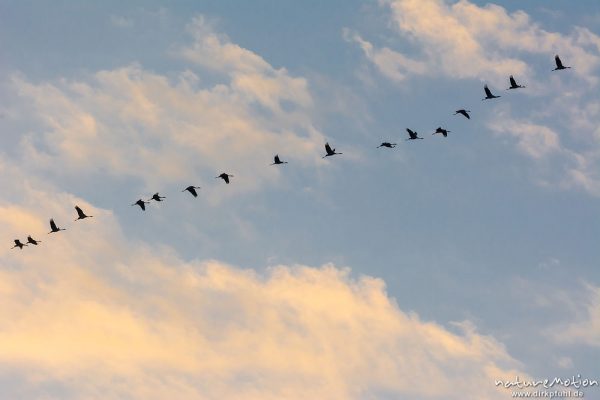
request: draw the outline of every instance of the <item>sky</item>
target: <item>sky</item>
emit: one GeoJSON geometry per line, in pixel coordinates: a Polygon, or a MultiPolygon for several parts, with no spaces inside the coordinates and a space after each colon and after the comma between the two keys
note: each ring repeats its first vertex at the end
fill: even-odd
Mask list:
{"type": "MultiPolygon", "coordinates": [[[[600,102],[600,4],[596,0],[566,1],[335,0],[327,1],[185,1],[25,2],[0,0],[0,244],[0,397],[16,399],[446,399],[511,399],[511,390],[495,386],[495,380],[538,379],[578,376],[600,380],[600,102]],[[149,203],[145,212],[130,204],[158,192],[167,199],[149,203]],[[14,238],[25,241],[29,234],[42,243],[12,250],[14,238]],[[344,154],[323,159],[325,142],[344,154]],[[570,69],[552,72],[556,53],[570,69]],[[501,98],[482,101],[484,84],[501,98]],[[526,88],[507,91],[510,74],[526,88]],[[407,141],[406,127],[417,131],[424,140],[407,141]],[[75,204],[94,218],[76,221],[75,204]],[[50,217],[65,231],[48,235],[50,217]],[[182,190],[190,185],[201,186],[197,199],[182,190]],[[229,185],[214,177],[224,172],[234,175],[229,185]],[[432,134],[438,126],[449,129],[448,138],[432,134]],[[471,120],[454,114],[457,109],[471,110],[471,120]],[[383,141],[397,143],[396,148],[376,148],[383,141]],[[276,153],[288,164],[271,166],[276,153]]],[[[585,388],[586,397],[598,396],[599,387],[585,388]]]]}

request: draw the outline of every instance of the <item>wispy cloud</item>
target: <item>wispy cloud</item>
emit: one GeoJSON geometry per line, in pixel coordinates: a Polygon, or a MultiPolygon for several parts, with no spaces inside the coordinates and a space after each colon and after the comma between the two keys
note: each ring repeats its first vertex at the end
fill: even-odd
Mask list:
{"type": "Polygon", "coordinates": [[[399,81],[410,75],[442,75],[454,78],[466,78],[483,79],[498,84],[503,83],[511,73],[531,81],[535,79],[535,71],[522,59],[525,54],[545,57],[551,67],[553,54],[560,53],[564,59],[577,66],[575,73],[587,81],[595,83],[597,79],[593,74],[600,64],[600,55],[589,47],[596,47],[600,38],[586,28],[576,27],[570,34],[562,34],[545,30],[522,11],[508,13],[505,8],[491,3],[482,7],[465,0],[450,4],[443,0],[391,0],[380,2],[391,11],[392,25],[400,38],[417,49],[409,55],[402,51],[384,47],[380,49],[356,34],[350,35],[351,40],[359,44],[368,59],[387,77],[399,81]]]}
{"type": "Polygon", "coordinates": [[[387,79],[400,83],[409,78],[423,75],[447,78],[478,79],[506,88],[508,75],[515,75],[528,85],[521,93],[537,95],[528,105],[529,116],[520,115],[515,117],[508,107],[498,106],[486,123],[488,129],[499,134],[512,137],[518,151],[532,160],[538,172],[551,172],[539,174],[537,181],[546,185],[581,189],[595,196],[600,196],[600,176],[597,169],[600,164],[600,110],[595,87],[600,59],[600,37],[586,28],[577,26],[565,34],[546,30],[523,11],[509,12],[503,7],[493,4],[479,6],[466,0],[452,3],[442,0],[388,0],[379,3],[389,10],[392,25],[404,50],[376,46],[355,32],[345,28],[343,35],[346,40],[357,44],[363,51],[367,60],[387,79]],[[573,66],[568,75],[552,73],[554,54],[560,54],[567,65],[573,66]],[[548,68],[541,70],[531,61],[542,56],[548,68]]]}
{"type": "Polygon", "coordinates": [[[565,344],[571,344],[586,345],[596,347],[600,347],[600,288],[589,284],[585,286],[586,291],[586,295],[584,299],[574,304],[574,320],[565,325],[555,327],[549,335],[557,342],[565,344]]]}
{"type": "Polygon", "coordinates": [[[130,28],[134,26],[134,20],[131,18],[125,16],[117,15],[112,15],[111,14],[110,19],[111,24],[117,27],[122,28],[130,28]]]}
{"type": "Polygon", "coordinates": [[[346,28],[343,31],[344,38],[348,41],[357,43],[363,51],[366,58],[376,66],[383,75],[392,80],[399,82],[407,78],[408,75],[418,75],[427,73],[427,66],[425,62],[413,60],[402,54],[386,47],[379,49],[374,47],[373,44],[365,40],[357,33],[353,32],[346,28]]]}
{"type": "Polygon", "coordinates": [[[576,103],[564,108],[562,100],[554,100],[546,104],[545,110],[539,118],[534,117],[522,119],[515,118],[507,107],[500,107],[496,109],[496,113],[487,123],[488,129],[500,135],[514,138],[516,147],[520,152],[530,158],[539,172],[539,178],[541,183],[566,188],[577,188],[585,191],[594,196],[600,196],[600,176],[597,169],[600,164],[600,137],[598,133],[597,123],[600,119],[600,114],[592,102],[585,106],[587,97],[570,99],[576,103]],[[556,126],[549,125],[555,123],[549,120],[558,116],[564,116],[564,121],[556,126]]]}
{"type": "Polygon", "coordinates": [[[87,79],[67,80],[36,84],[19,75],[13,78],[13,86],[21,98],[30,100],[30,108],[20,113],[39,124],[21,139],[21,156],[28,158],[30,167],[49,170],[61,174],[76,172],[103,170],[114,175],[134,177],[149,187],[158,187],[173,179],[213,184],[216,174],[226,171],[239,177],[230,193],[254,189],[277,178],[278,170],[258,167],[267,165],[276,152],[304,166],[320,164],[319,150],[325,142],[323,135],[313,125],[311,115],[312,99],[305,78],[291,76],[285,69],[275,69],[259,56],[230,42],[198,17],[189,27],[194,42],[180,52],[187,60],[211,60],[209,64],[199,63],[201,67],[228,71],[215,85],[204,84],[195,73],[187,69],[170,77],[149,71],[136,64],[95,73],[87,79]]]}

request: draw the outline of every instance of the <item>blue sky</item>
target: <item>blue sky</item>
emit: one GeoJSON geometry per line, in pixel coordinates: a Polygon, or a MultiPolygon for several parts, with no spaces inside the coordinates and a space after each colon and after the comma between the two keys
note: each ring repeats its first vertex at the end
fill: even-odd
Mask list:
{"type": "Polygon", "coordinates": [[[32,3],[0,1],[0,71],[1,177],[5,190],[0,198],[2,237],[2,320],[15,321],[0,328],[1,378],[19,398],[38,398],[45,393],[66,398],[91,398],[115,379],[126,384],[110,389],[113,398],[149,398],[142,386],[183,398],[307,398],[508,398],[510,393],[493,388],[493,379],[517,374],[538,378],[579,375],[597,378],[600,338],[600,214],[600,100],[597,93],[600,61],[600,5],[594,2],[392,1],[271,2],[176,1],[172,2],[32,3]],[[200,361],[209,349],[220,349],[212,331],[221,327],[233,348],[265,347],[264,353],[241,354],[240,361],[223,349],[200,361]],[[143,212],[129,205],[158,191],[168,198],[143,212]],[[13,239],[41,236],[42,246],[10,250],[13,239]],[[57,237],[45,235],[50,216],[68,228],[57,237]],[[326,140],[345,154],[321,160],[326,140]],[[76,203],[96,217],[73,223],[76,203]],[[573,69],[552,72],[556,53],[573,69]],[[510,73],[527,88],[506,92],[510,73]],[[197,199],[180,191],[190,184],[203,186],[197,199]],[[416,129],[425,140],[407,142],[405,128],[416,129]],[[481,101],[485,83],[501,98],[481,101]],[[230,186],[213,178],[222,172],[234,174],[230,186]],[[447,138],[431,135],[439,125],[452,131],[447,138]],[[39,333],[46,325],[54,334],[46,345],[39,333]],[[290,164],[269,167],[275,152],[290,164]],[[458,108],[470,109],[472,120],[453,115],[458,108]],[[335,343],[353,345],[356,361],[335,343]],[[376,149],[383,140],[399,143],[395,149],[376,149]],[[215,369],[219,371],[209,382],[198,378],[215,369]],[[73,349],[63,340],[84,337],[73,349]],[[101,364],[107,372],[99,377],[91,372],[101,364]],[[173,357],[148,350],[158,345],[173,357]],[[46,349],[53,346],[65,351],[61,357],[46,349]],[[298,334],[298,342],[279,341],[298,334]],[[170,378],[158,383],[155,372],[170,378]],[[358,328],[338,331],[340,324],[358,328]],[[299,382],[311,382],[311,393],[299,382]]]}

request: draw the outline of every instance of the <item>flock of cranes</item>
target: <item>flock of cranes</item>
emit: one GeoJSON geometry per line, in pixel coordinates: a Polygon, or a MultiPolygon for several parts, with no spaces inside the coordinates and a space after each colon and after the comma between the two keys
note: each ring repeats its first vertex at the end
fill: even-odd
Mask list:
{"type": "MultiPolygon", "coordinates": [[[[157,192],[148,200],[139,199],[131,206],[139,206],[142,211],[146,211],[146,204],[148,204],[153,200],[157,202],[162,202],[166,197],[162,196],[157,192]]],[[[25,244],[19,239],[15,239],[13,249],[16,248],[22,249],[29,244],[37,246],[41,241],[33,238],[29,235],[25,244]]],[[[326,154],[321,158],[344,154],[333,149],[328,142],[324,145],[326,154]]],[[[81,208],[76,205],[75,208],[77,215],[76,221],[83,220],[94,216],[85,214],[81,208]]],[[[571,68],[570,66],[564,66],[559,56],[555,55],[555,61],[556,67],[551,71],[563,70],[571,68]]],[[[56,233],[67,229],[58,227],[58,226],[52,217],[49,222],[51,230],[48,234],[56,233]]],[[[485,97],[481,100],[495,99],[501,97],[493,94],[487,85],[484,85],[484,89],[485,97]]],[[[197,198],[199,186],[190,185],[181,191],[188,192],[193,196],[197,198]]],[[[525,88],[525,86],[518,84],[512,75],[509,78],[510,86],[506,90],[525,88]]],[[[406,127],[409,137],[405,140],[425,139],[418,136],[417,132],[406,127]]],[[[217,179],[222,179],[226,184],[230,184],[230,179],[233,175],[226,173],[222,173],[214,178],[217,179]]],[[[453,115],[461,115],[470,120],[470,111],[465,109],[458,109],[453,115]]],[[[439,133],[446,137],[450,131],[439,126],[432,135],[439,133]]],[[[277,153],[274,157],[274,161],[271,165],[276,165],[287,164],[287,161],[282,161],[277,153]]],[[[382,142],[377,148],[385,147],[388,148],[394,148],[398,144],[389,142],[382,142]]]]}

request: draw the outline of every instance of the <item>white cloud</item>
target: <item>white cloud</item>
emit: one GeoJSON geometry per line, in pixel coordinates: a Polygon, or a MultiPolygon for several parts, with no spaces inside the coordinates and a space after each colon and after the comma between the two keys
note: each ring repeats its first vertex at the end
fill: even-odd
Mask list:
{"type": "Polygon", "coordinates": [[[485,123],[491,131],[514,138],[517,150],[532,160],[539,176],[538,183],[566,188],[579,188],[595,196],[600,196],[600,127],[600,108],[595,87],[600,59],[600,37],[586,28],[577,26],[567,33],[550,32],[544,29],[523,11],[509,12],[503,7],[493,4],[479,6],[466,0],[451,3],[443,0],[383,0],[379,3],[390,10],[392,25],[403,48],[398,50],[387,47],[378,47],[350,29],[343,30],[344,39],[359,45],[368,61],[373,64],[382,75],[397,83],[414,76],[427,75],[450,78],[477,79],[492,83],[492,87],[506,87],[508,75],[515,74],[517,81],[528,85],[521,93],[537,96],[541,101],[531,98],[528,107],[531,115],[515,117],[504,107],[494,108],[495,115],[485,123]],[[565,64],[574,67],[565,74],[551,72],[554,54],[560,54],[565,64]],[[534,68],[534,60],[546,60],[547,69],[534,68]]]}
{"type": "Polygon", "coordinates": [[[517,139],[517,148],[525,154],[535,159],[538,159],[549,156],[555,153],[563,151],[561,147],[559,136],[556,132],[546,126],[526,121],[520,121],[510,118],[504,113],[500,113],[494,120],[488,124],[488,128],[495,132],[512,136],[517,139]]]}
{"type": "Polygon", "coordinates": [[[387,77],[397,81],[414,74],[444,75],[453,78],[472,78],[490,81],[497,85],[505,85],[508,76],[512,74],[532,84],[535,77],[534,71],[523,59],[524,55],[544,56],[547,60],[549,71],[553,66],[553,55],[559,53],[567,65],[575,65],[574,73],[593,84],[597,80],[593,73],[600,64],[598,49],[599,37],[585,28],[577,27],[569,34],[564,35],[559,33],[546,31],[523,11],[509,13],[502,7],[492,4],[481,7],[465,0],[450,4],[443,0],[388,0],[380,3],[390,9],[393,26],[401,39],[406,43],[414,45],[417,55],[409,56],[401,51],[387,48],[378,49],[355,33],[351,39],[360,45],[368,59],[387,77]]]}
{"type": "Polygon", "coordinates": [[[534,113],[534,117],[521,119],[515,118],[508,107],[497,107],[493,116],[486,124],[487,128],[499,135],[514,138],[517,150],[532,160],[538,172],[540,183],[567,189],[577,188],[595,196],[600,196],[600,175],[597,170],[600,165],[600,131],[597,126],[600,121],[600,110],[598,110],[596,101],[589,101],[584,90],[582,95],[571,98],[567,107],[564,106],[564,99],[555,99],[545,103],[542,113],[534,113]]]}
{"type": "Polygon", "coordinates": [[[345,39],[356,43],[360,46],[368,60],[374,64],[384,76],[394,81],[401,81],[407,78],[407,74],[424,74],[427,70],[426,63],[413,60],[400,53],[394,51],[386,47],[379,49],[375,48],[372,43],[365,40],[356,32],[352,32],[348,29],[344,29],[343,34],[345,39]]]}
{"type": "Polygon", "coordinates": [[[296,106],[308,107],[313,103],[308,90],[306,78],[290,77],[285,68],[276,69],[258,55],[231,42],[226,35],[215,33],[212,25],[205,17],[201,16],[193,19],[192,23],[188,26],[188,31],[194,36],[194,44],[180,50],[180,54],[183,58],[196,64],[231,76],[233,88],[273,111],[281,112],[281,101],[292,101],[296,106]]]}
{"type": "MultiPolygon", "coordinates": [[[[275,266],[262,273],[213,261],[184,262],[168,248],[151,248],[125,239],[111,212],[87,205],[98,217],[91,221],[71,223],[68,230],[47,238],[39,247],[0,251],[0,263],[6,267],[0,269],[0,363],[15,375],[8,389],[18,397],[50,397],[158,399],[169,397],[192,399],[235,398],[241,399],[310,398],[352,399],[378,397],[382,394],[434,399],[503,399],[507,393],[494,387],[493,380],[526,375],[495,338],[478,333],[470,323],[455,324],[460,332],[455,334],[438,324],[421,320],[416,314],[403,312],[387,294],[382,280],[366,276],[354,279],[348,270],[329,265],[316,268],[305,266],[275,266]],[[58,392],[48,393],[49,386],[58,392]]],[[[64,204],[66,197],[77,203],[83,201],[68,194],[23,191],[32,203],[43,197],[64,204]]],[[[14,206],[6,203],[0,210],[1,221],[11,220],[14,206]]],[[[36,213],[20,220],[37,219],[36,213]]],[[[40,212],[52,212],[43,205],[40,212]]]]}
{"type": "Polygon", "coordinates": [[[24,103],[31,105],[19,110],[22,118],[37,121],[38,125],[21,139],[21,155],[28,160],[28,167],[64,175],[104,171],[114,175],[139,178],[150,190],[176,180],[203,184],[215,184],[214,176],[224,171],[236,175],[230,194],[253,189],[278,178],[278,169],[266,168],[275,153],[305,167],[322,163],[319,154],[326,138],[312,124],[312,100],[306,79],[292,76],[284,69],[275,69],[259,56],[230,42],[222,35],[217,34],[200,16],[191,24],[194,42],[179,52],[189,61],[207,60],[211,62],[198,62],[202,67],[227,72],[215,85],[203,83],[202,76],[187,69],[172,77],[149,71],[138,65],[97,72],[87,79],[34,83],[21,76],[13,77],[13,86],[24,103]]]}
{"type": "Polygon", "coordinates": [[[56,188],[0,158],[1,185],[11,188],[11,194],[0,201],[1,243],[10,243],[15,236],[23,238],[29,233],[43,243],[20,250],[0,247],[0,363],[11,372],[11,382],[2,389],[16,398],[43,398],[161,399],[167,397],[192,399],[361,398],[410,396],[415,399],[503,399],[507,394],[493,385],[494,380],[527,375],[496,338],[479,333],[471,322],[455,323],[451,330],[402,310],[386,292],[383,280],[367,276],[353,277],[350,270],[329,264],[317,268],[303,265],[277,265],[261,272],[225,264],[217,260],[185,261],[168,246],[148,245],[125,237],[113,213],[56,188]],[[47,217],[53,216],[66,231],[47,236],[47,217]],[[94,219],[74,222],[74,204],[80,204],[94,219]]]}

